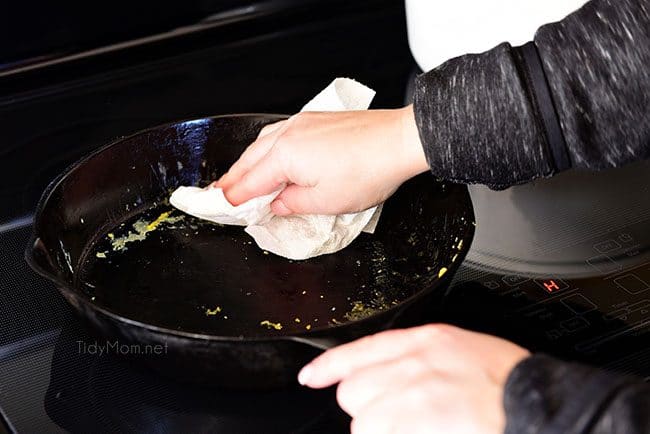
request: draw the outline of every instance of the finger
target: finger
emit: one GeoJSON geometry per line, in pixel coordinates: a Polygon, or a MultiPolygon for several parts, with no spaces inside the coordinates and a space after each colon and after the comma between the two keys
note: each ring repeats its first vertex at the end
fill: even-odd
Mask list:
{"type": "Polygon", "coordinates": [[[299,373],[298,380],[301,384],[314,388],[320,388],[327,387],[340,381],[352,373],[365,366],[392,360],[417,350],[425,345],[433,345],[436,339],[443,338],[448,328],[443,325],[428,325],[409,329],[391,330],[363,338],[327,351],[305,366],[299,373]]]}
{"type": "Polygon", "coordinates": [[[415,353],[398,359],[363,367],[344,379],[337,388],[337,399],[341,408],[351,416],[354,417],[371,402],[387,394],[391,391],[400,389],[425,373],[433,371],[433,366],[424,358],[420,357],[415,353]]]}
{"type": "Polygon", "coordinates": [[[351,420],[350,430],[351,434],[392,434],[396,433],[399,425],[399,421],[403,421],[403,413],[399,410],[403,410],[395,400],[399,401],[399,397],[391,396],[378,399],[372,402],[351,420]]]}
{"type": "Polygon", "coordinates": [[[284,183],[288,181],[277,158],[273,152],[269,152],[236,183],[229,188],[224,190],[224,194],[229,202],[236,206],[249,200],[256,197],[271,193],[279,188],[284,183]]]}
{"type": "Polygon", "coordinates": [[[213,184],[215,186],[223,189],[227,189],[236,183],[256,164],[266,155],[273,146],[283,131],[283,123],[268,125],[276,127],[265,134],[260,134],[256,140],[250,145],[246,149],[239,158],[223,176],[213,184]]]}
{"type": "Polygon", "coordinates": [[[312,214],[319,213],[321,208],[319,203],[314,196],[315,191],[313,188],[300,186],[296,184],[292,184],[283,190],[271,205],[271,209],[275,215],[284,216],[295,214],[312,214]]]}
{"type": "MultiPolygon", "coordinates": [[[[373,399],[354,416],[351,425],[351,434],[395,434],[421,432],[447,432],[452,427],[447,424],[441,431],[439,408],[431,404],[431,398],[436,402],[444,401],[444,386],[441,393],[436,389],[440,389],[436,379],[429,380],[426,376],[417,376],[386,393],[373,399]]],[[[464,430],[455,432],[477,432],[464,430]]]]}
{"type": "Polygon", "coordinates": [[[277,122],[265,125],[260,131],[258,135],[258,139],[264,136],[272,133],[283,126],[286,122],[286,120],[282,120],[277,122]]]}
{"type": "Polygon", "coordinates": [[[220,179],[216,181],[215,186],[225,189],[236,183],[256,164],[265,156],[272,147],[277,139],[275,134],[260,137],[248,147],[240,157],[220,179]]]}

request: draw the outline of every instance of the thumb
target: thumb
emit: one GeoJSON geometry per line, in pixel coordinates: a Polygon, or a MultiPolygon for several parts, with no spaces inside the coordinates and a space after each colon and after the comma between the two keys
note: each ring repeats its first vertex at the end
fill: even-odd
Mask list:
{"type": "Polygon", "coordinates": [[[322,212],[319,206],[319,202],[315,197],[315,190],[311,187],[303,187],[296,184],[291,184],[284,189],[271,205],[272,212],[279,216],[285,216],[293,214],[316,214],[322,212]]]}

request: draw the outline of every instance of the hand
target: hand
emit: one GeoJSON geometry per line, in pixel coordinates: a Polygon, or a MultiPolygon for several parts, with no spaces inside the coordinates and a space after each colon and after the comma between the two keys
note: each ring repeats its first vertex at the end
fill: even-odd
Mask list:
{"type": "Polygon", "coordinates": [[[528,351],[514,344],[499,338],[440,324],[407,329],[386,331],[329,350],[304,367],[298,377],[301,384],[314,388],[323,388],[339,382],[337,397],[340,406],[353,417],[351,429],[353,434],[414,433],[503,433],[505,426],[503,403],[504,388],[507,377],[516,364],[529,355],[528,351]]]}
{"type": "Polygon", "coordinates": [[[235,206],[252,198],[273,192],[286,183],[285,188],[272,204],[272,210],[276,215],[303,214],[337,214],[361,211],[384,201],[406,180],[428,169],[426,161],[415,123],[412,106],[403,109],[338,112],[302,112],[286,120],[266,126],[255,142],[251,144],[225,175],[213,185],[223,188],[226,198],[235,206]]]}

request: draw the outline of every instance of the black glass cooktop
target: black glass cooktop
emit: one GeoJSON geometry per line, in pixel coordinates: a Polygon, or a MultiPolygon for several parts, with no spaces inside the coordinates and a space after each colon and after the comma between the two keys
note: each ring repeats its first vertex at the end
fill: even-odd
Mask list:
{"type": "MultiPolygon", "coordinates": [[[[234,392],[187,385],[156,375],[113,351],[100,354],[93,344],[103,342],[80,323],[52,285],[34,274],[22,260],[35,202],[47,182],[73,160],[113,138],[171,120],[234,112],[292,112],[336,75],[348,75],[367,83],[378,91],[377,107],[400,106],[413,62],[408,51],[401,0],[352,2],[345,14],[328,11],[235,25],[231,32],[209,29],[188,41],[153,47],[137,47],[123,59],[114,53],[107,59],[81,59],[71,66],[62,65],[0,79],[0,124],[2,128],[0,186],[0,311],[3,319],[0,339],[0,432],[111,432],[348,433],[349,418],[337,408],[333,390],[313,391],[302,389],[262,392],[234,392]]],[[[431,321],[445,321],[506,337],[534,350],[650,378],[650,349],[647,344],[650,325],[650,218],[648,167],[639,165],[596,175],[573,173],[499,193],[471,187],[477,216],[477,236],[466,261],[439,310],[431,313],[431,321]]]]}
{"type": "MultiPolygon", "coordinates": [[[[116,351],[101,352],[94,344],[106,342],[94,335],[76,318],[53,286],[31,272],[21,257],[29,232],[29,221],[21,225],[1,228],[0,243],[4,249],[0,265],[2,311],[5,315],[5,326],[0,334],[0,407],[12,430],[20,432],[94,431],[127,432],[328,433],[348,432],[349,418],[336,407],[334,390],[312,391],[300,388],[267,392],[225,391],[180,383],[153,373],[116,351]]],[[[611,273],[582,278],[562,278],[551,275],[535,277],[519,274],[497,274],[466,265],[459,272],[441,312],[432,312],[432,321],[441,320],[506,337],[534,350],[650,379],[650,349],[647,344],[650,328],[650,261],[640,260],[636,264],[611,273]]],[[[629,259],[642,258],[643,245],[650,247],[647,228],[650,220],[595,236],[583,244],[594,250],[594,256],[604,255],[613,258],[617,252],[629,259]]]]}
{"type": "Polygon", "coordinates": [[[98,354],[92,345],[99,341],[76,318],[54,288],[27,268],[23,257],[35,204],[49,180],[75,160],[115,138],[170,121],[242,112],[293,113],[337,76],[350,76],[376,89],[376,107],[399,107],[413,62],[407,44],[402,0],[365,0],[354,2],[316,0],[305,2],[274,0],[206,19],[172,33],[67,58],[0,71],[0,169],[0,313],[3,319],[0,329],[0,421],[0,431],[35,432],[134,432],[335,433],[348,431],[349,420],[335,405],[334,390],[312,391],[302,389],[249,393],[217,390],[177,383],[172,379],[158,377],[114,353],[98,354]]]}

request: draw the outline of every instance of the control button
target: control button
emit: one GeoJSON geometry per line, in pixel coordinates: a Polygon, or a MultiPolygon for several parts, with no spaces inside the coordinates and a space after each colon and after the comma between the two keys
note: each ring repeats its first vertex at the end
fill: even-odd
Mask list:
{"type": "Polygon", "coordinates": [[[502,278],[503,282],[507,284],[509,286],[516,286],[522,283],[529,281],[531,279],[526,277],[517,275],[507,275],[502,278]]]}
{"type": "Polygon", "coordinates": [[[623,233],[618,236],[618,240],[624,243],[629,243],[633,241],[633,239],[631,235],[627,233],[623,233]]]}
{"type": "Polygon", "coordinates": [[[561,325],[565,330],[572,332],[583,329],[589,326],[589,322],[585,319],[581,317],[576,317],[569,320],[562,322],[561,325]]]}
{"type": "Polygon", "coordinates": [[[540,321],[557,323],[572,317],[576,315],[564,305],[558,302],[553,302],[551,303],[545,303],[541,305],[535,305],[523,310],[522,313],[525,317],[540,321]]]}
{"type": "Polygon", "coordinates": [[[598,271],[598,272],[606,274],[612,272],[617,271],[622,269],[622,266],[616,262],[611,258],[605,255],[600,255],[588,259],[586,262],[598,271]]]}
{"type": "Polygon", "coordinates": [[[494,290],[500,287],[500,285],[497,281],[493,280],[491,280],[489,281],[483,282],[483,286],[491,290],[494,290]]]}
{"type": "Polygon", "coordinates": [[[650,312],[650,300],[643,300],[643,301],[635,303],[609,313],[603,316],[603,319],[607,321],[618,320],[627,322],[633,324],[637,322],[646,320],[648,315],[650,312]]]}
{"type": "Polygon", "coordinates": [[[582,314],[596,309],[597,307],[593,302],[586,297],[580,294],[575,294],[562,299],[562,303],[568,308],[572,311],[577,314],[582,314]]]}
{"type": "Polygon", "coordinates": [[[600,253],[606,253],[617,249],[621,247],[619,243],[612,239],[608,239],[608,240],[593,245],[594,249],[600,253]]]}
{"type": "Polygon", "coordinates": [[[631,294],[638,294],[650,289],[650,285],[643,280],[637,276],[633,274],[629,274],[613,279],[617,286],[618,286],[626,291],[631,294]]]}
{"type": "Polygon", "coordinates": [[[548,293],[554,294],[569,287],[567,283],[560,279],[553,279],[539,280],[535,279],[534,282],[548,293]]]}

